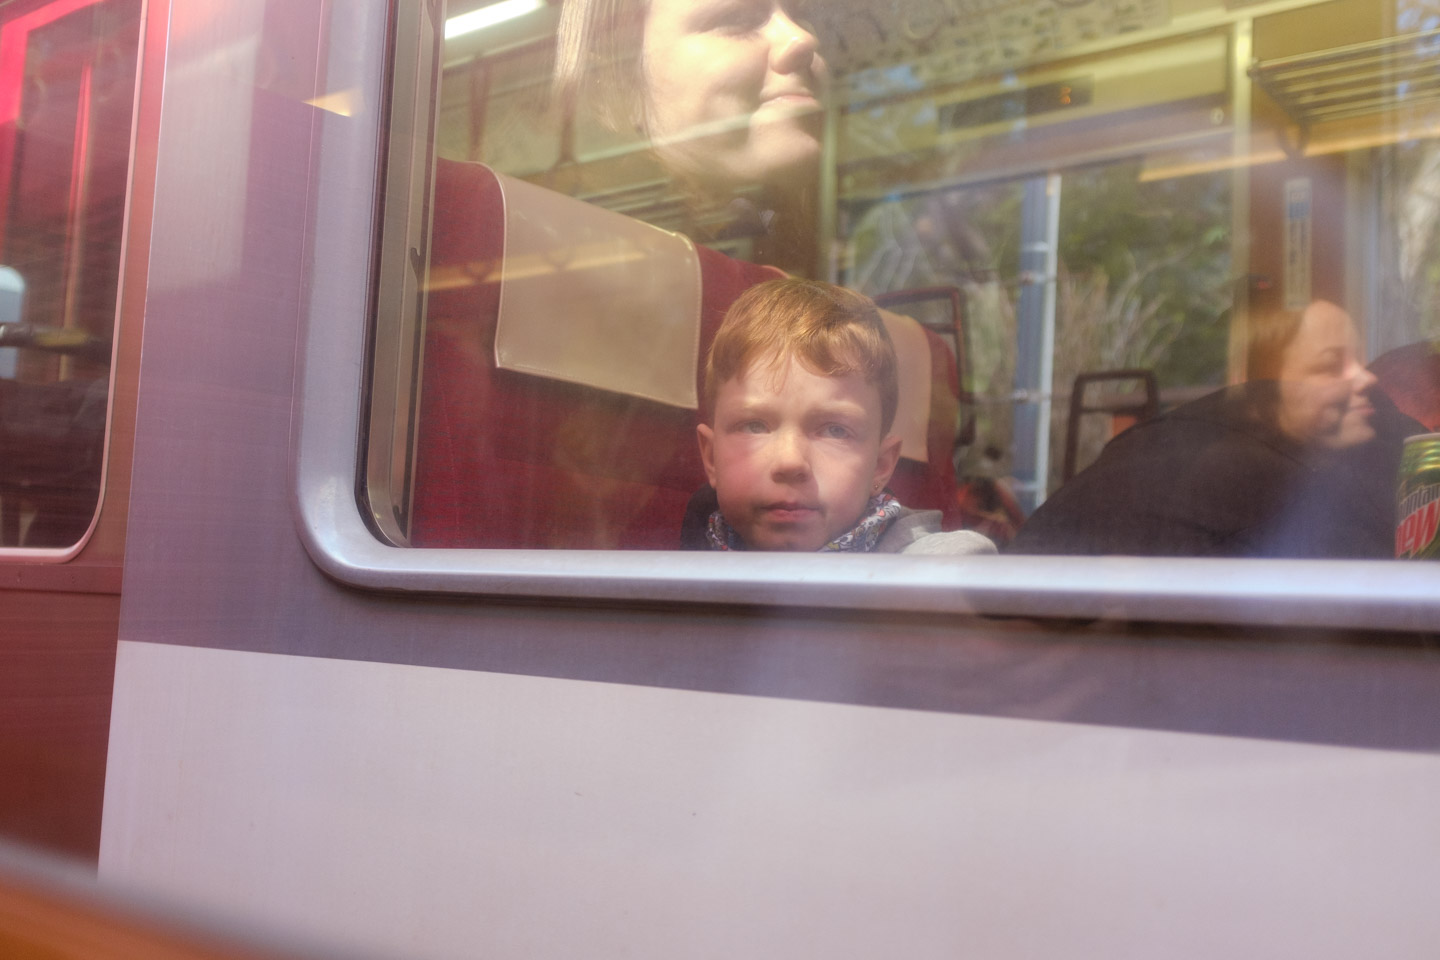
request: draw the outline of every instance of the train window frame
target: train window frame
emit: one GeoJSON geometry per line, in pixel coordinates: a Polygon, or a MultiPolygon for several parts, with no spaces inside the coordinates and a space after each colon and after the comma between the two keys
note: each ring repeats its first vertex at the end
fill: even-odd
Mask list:
{"type": "MultiPolygon", "coordinates": [[[[1120,557],[1000,556],[939,557],[593,550],[412,548],[385,541],[363,509],[370,380],[366,372],[375,323],[376,270],[385,269],[381,252],[387,149],[386,120],[377,109],[355,117],[328,114],[319,120],[313,217],[308,249],[312,279],[299,351],[299,380],[294,396],[292,509],[302,543],[319,569],[341,584],[373,591],[560,602],[826,609],[914,614],[1129,620],[1156,622],[1431,631],[1440,626],[1440,565],[1404,562],[1120,557]],[[367,189],[374,203],[368,207],[355,198],[367,189]]],[[[385,89],[386,75],[362,78],[377,100],[385,89]]],[[[413,70],[404,84],[426,82],[413,70]]]]}
{"type": "MultiPolygon", "coordinates": [[[[147,26],[150,6],[148,0],[138,0],[135,27],[137,35],[134,56],[133,84],[130,97],[130,118],[125,144],[126,160],[121,208],[121,226],[116,252],[117,269],[113,284],[114,297],[105,390],[105,418],[100,440],[97,492],[87,526],[75,542],[64,546],[0,546],[0,565],[35,564],[62,564],[77,558],[90,542],[99,524],[106,502],[111,469],[117,377],[127,281],[127,265],[132,237],[131,209],[135,199],[136,151],[139,134],[142,81],[148,37],[147,26]]],[[[46,10],[46,4],[28,10],[22,17],[46,10]]],[[[41,19],[40,25],[53,21],[41,19]]],[[[80,8],[72,7],[66,13],[80,8]]]]}

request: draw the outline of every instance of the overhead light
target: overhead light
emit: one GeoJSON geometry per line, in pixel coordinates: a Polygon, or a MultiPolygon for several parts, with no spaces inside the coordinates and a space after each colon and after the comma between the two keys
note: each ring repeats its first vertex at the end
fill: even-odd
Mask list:
{"type": "Polygon", "coordinates": [[[541,9],[545,6],[544,0],[501,0],[501,1],[464,14],[449,18],[445,21],[444,36],[447,40],[484,29],[525,15],[541,9]]]}

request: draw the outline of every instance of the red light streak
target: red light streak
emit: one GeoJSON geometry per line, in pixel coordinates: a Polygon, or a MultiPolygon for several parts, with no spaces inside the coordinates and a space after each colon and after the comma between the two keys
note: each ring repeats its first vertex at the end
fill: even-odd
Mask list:
{"type": "Polygon", "coordinates": [[[30,32],[83,8],[103,0],[54,0],[54,2],[38,8],[7,23],[0,30],[0,126],[17,120],[19,114],[25,57],[30,32]]]}
{"type": "MultiPolygon", "coordinates": [[[[16,123],[20,114],[26,56],[30,33],[37,29],[102,0],[55,0],[0,25],[0,243],[3,243],[15,148],[16,123]]],[[[88,115],[88,85],[80,109],[82,114],[88,115]]],[[[78,143],[76,157],[83,159],[83,143],[78,143]]]]}

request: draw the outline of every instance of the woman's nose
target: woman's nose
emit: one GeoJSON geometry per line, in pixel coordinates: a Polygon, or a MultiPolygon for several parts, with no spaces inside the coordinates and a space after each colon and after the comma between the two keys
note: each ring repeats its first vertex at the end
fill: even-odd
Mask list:
{"type": "Polygon", "coordinates": [[[772,68],[778,73],[788,73],[813,69],[819,46],[818,39],[812,32],[793,19],[783,9],[776,7],[767,26],[771,47],[772,68]]]}
{"type": "Polygon", "coordinates": [[[1368,390],[1378,382],[1377,376],[1356,361],[1350,373],[1350,378],[1352,385],[1352,390],[1356,393],[1362,393],[1368,390]]]}

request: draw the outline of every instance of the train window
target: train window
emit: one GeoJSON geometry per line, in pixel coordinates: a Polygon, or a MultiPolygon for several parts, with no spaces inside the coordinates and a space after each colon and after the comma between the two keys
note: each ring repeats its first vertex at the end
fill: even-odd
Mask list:
{"type": "Polygon", "coordinates": [[[0,551],[62,559],[79,548],[98,510],[103,472],[110,378],[135,87],[140,0],[13,0],[0,4],[0,551]]]}
{"type": "MultiPolygon", "coordinates": [[[[1175,595],[1145,577],[1189,577],[1189,567],[1073,563],[1041,554],[1225,558],[1207,569],[1237,590],[1238,560],[1392,558],[1398,472],[1406,438],[1438,428],[1440,209],[1440,4],[1421,0],[1152,0],[898,1],[640,0],[454,1],[445,9],[423,2],[397,21],[377,293],[358,488],[373,537],[448,565],[451,549],[516,551],[466,555],[490,573],[566,568],[572,586],[601,571],[660,569],[623,552],[748,544],[727,516],[696,434],[713,419],[704,384],[706,353],[727,311],[749,290],[777,277],[813,278],[871,296],[883,312],[899,371],[890,493],[946,530],[972,529],[1017,558],[982,561],[1012,588],[1044,571],[1109,570],[1062,595],[1175,595]],[[529,551],[613,550],[601,566],[529,551]]],[[[1435,478],[1419,468],[1411,478],[1423,533],[1435,478]]],[[[1283,564],[1260,579],[1282,593],[1313,575],[1283,564]]],[[[1388,564],[1393,583],[1432,584],[1414,565],[1388,564]]],[[[929,577],[908,561],[893,597],[929,577]]],[[[685,565],[687,583],[719,568],[685,565]]]]}

